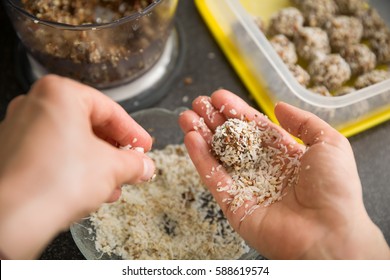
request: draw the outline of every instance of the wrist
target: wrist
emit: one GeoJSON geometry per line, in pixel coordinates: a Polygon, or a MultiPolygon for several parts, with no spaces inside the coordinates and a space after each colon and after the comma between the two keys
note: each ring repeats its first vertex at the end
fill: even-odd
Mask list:
{"type": "Polygon", "coordinates": [[[67,226],[64,222],[65,215],[59,205],[54,202],[50,193],[29,193],[28,199],[23,199],[25,194],[19,195],[12,190],[18,189],[14,183],[7,186],[12,186],[12,188],[8,188],[2,184],[4,180],[0,183],[0,252],[9,259],[29,259],[38,257],[41,252],[56,234],[67,226]]]}
{"type": "Polygon", "coordinates": [[[373,260],[371,259],[390,259],[390,249],[381,231],[371,220],[367,215],[365,219],[357,221],[355,224],[349,224],[345,226],[328,233],[325,238],[317,242],[302,258],[305,259],[342,259],[346,260],[359,259],[373,260]]]}

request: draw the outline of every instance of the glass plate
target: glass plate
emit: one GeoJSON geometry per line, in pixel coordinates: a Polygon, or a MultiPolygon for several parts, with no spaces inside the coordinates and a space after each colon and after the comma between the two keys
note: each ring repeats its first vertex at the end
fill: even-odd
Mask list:
{"type": "MultiPolygon", "coordinates": [[[[136,112],[132,116],[142,127],[146,129],[155,140],[153,145],[153,149],[162,149],[169,144],[183,144],[184,136],[178,124],[178,117],[180,113],[187,109],[185,108],[179,108],[174,111],[170,111],[165,109],[154,108],[152,109],[148,109],[136,112]]],[[[73,238],[77,246],[86,259],[94,260],[101,259],[109,260],[110,259],[121,259],[121,257],[114,255],[103,254],[103,253],[96,250],[95,245],[95,234],[94,229],[88,217],[78,222],[73,224],[70,229],[73,238]]],[[[261,258],[255,250],[251,250],[239,259],[255,259],[261,258]]]]}

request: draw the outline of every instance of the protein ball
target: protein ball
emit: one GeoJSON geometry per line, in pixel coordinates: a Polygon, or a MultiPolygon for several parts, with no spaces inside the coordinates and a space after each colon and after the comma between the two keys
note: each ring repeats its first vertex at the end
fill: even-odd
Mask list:
{"type": "Polygon", "coordinates": [[[342,86],[345,82],[349,80],[351,76],[351,70],[347,62],[338,54],[331,54],[314,60],[309,66],[308,71],[311,76],[311,79],[314,85],[322,85],[326,87],[331,91],[336,89],[342,86]]]}
{"type": "Polygon", "coordinates": [[[254,21],[258,28],[263,32],[265,32],[266,28],[265,29],[265,24],[262,18],[258,16],[256,17],[254,17],[254,21]]]}
{"type": "Polygon", "coordinates": [[[313,27],[321,27],[330,19],[336,14],[337,8],[336,3],[332,0],[304,0],[299,5],[300,9],[305,19],[306,24],[313,27]]]}
{"type": "Polygon", "coordinates": [[[372,70],[376,67],[376,56],[366,45],[362,44],[356,44],[354,45],[349,45],[344,48],[340,51],[341,56],[346,60],[350,67],[353,75],[359,75],[368,72],[372,70]]]}
{"type": "Polygon", "coordinates": [[[296,64],[294,65],[289,65],[288,68],[295,78],[301,85],[307,87],[310,82],[310,76],[307,72],[306,70],[305,70],[300,66],[296,64]]]}
{"type": "Polygon", "coordinates": [[[377,58],[377,62],[380,64],[385,64],[390,63],[390,31],[386,29],[387,30],[381,29],[383,30],[379,30],[376,34],[375,33],[369,41],[372,49],[374,53],[375,53],[377,58]]]}
{"type": "Polygon", "coordinates": [[[295,46],[285,35],[280,34],[270,39],[270,42],[273,47],[279,56],[280,56],[284,63],[288,64],[288,65],[297,63],[298,59],[296,51],[295,46]]]}
{"type": "Polygon", "coordinates": [[[217,128],[213,138],[212,147],[213,151],[219,158],[231,178],[230,182],[221,183],[217,184],[217,192],[225,191],[228,195],[228,200],[224,200],[230,205],[228,209],[234,213],[242,206],[245,208],[245,214],[241,221],[261,205],[265,207],[275,202],[279,201],[283,198],[282,193],[289,186],[294,186],[298,179],[297,174],[300,167],[300,159],[304,151],[300,149],[293,153],[284,143],[284,136],[267,122],[248,122],[236,119],[228,119],[225,123],[221,125],[221,129],[217,128]],[[247,202],[255,202],[255,205],[250,206],[247,202]]]}
{"type": "Polygon", "coordinates": [[[275,14],[271,17],[268,32],[269,36],[274,36],[280,34],[282,34],[288,37],[293,37],[296,31],[303,26],[304,20],[303,16],[299,10],[293,7],[289,7],[281,10],[275,14]]]}
{"type": "Polygon", "coordinates": [[[334,50],[339,51],[342,47],[350,45],[359,43],[363,35],[363,26],[359,19],[354,17],[344,16],[338,16],[333,18],[325,24],[329,40],[331,46],[334,50]]]}
{"type": "Polygon", "coordinates": [[[308,61],[315,59],[318,54],[329,54],[331,50],[327,33],[323,30],[319,28],[313,27],[304,27],[297,31],[294,37],[294,41],[297,52],[299,56],[308,61]]]}
{"type": "Polygon", "coordinates": [[[377,11],[377,10],[371,7],[369,7],[366,11],[366,12],[359,15],[359,17],[363,25],[364,30],[363,37],[363,38],[367,39],[371,38],[377,34],[379,30],[382,30],[387,29],[386,23],[385,22],[377,11]]]}
{"type": "Polygon", "coordinates": [[[314,87],[308,89],[308,90],[316,94],[322,95],[323,96],[332,96],[329,91],[325,86],[316,86],[314,87]]]}
{"type": "Polygon", "coordinates": [[[246,165],[252,165],[257,162],[259,153],[261,155],[262,145],[261,138],[259,137],[260,131],[255,122],[248,122],[237,119],[229,119],[222,125],[217,128],[214,135],[213,134],[212,145],[213,151],[218,159],[226,166],[232,167],[236,170],[249,167],[246,165]]]}
{"type": "Polygon", "coordinates": [[[369,6],[369,4],[364,0],[336,0],[335,3],[337,5],[339,13],[349,15],[360,15],[366,12],[369,6]]]}
{"type": "Polygon", "coordinates": [[[356,79],[355,86],[357,89],[361,89],[389,79],[390,79],[390,73],[384,70],[374,70],[372,71],[367,73],[360,76],[356,79]]]}
{"type": "Polygon", "coordinates": [[[340,96],[348,94],[352,92],[356,91],[356,89],[354,87],[344,86],[340,88],[335,90],[333,93],[333,96],[340,96]]]}

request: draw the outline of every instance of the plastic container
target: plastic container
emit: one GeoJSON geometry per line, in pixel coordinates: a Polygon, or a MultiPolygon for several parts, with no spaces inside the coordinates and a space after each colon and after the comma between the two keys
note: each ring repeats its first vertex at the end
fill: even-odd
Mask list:
{"type": "MultiPolygon", "coordinates": [[[[314,113],[337,129],[347,137],[360,132],[384,121],[390,119],[390,80],[385,81],[345,95],[336,97],[316,95],[306,89],[298,83],[274,50],[266,37],[255,24],[254,17],[259,16],[266,21],[275,12],[287,6],[291,6],[291,2],[287,0],[260,1],[240,0],[195,0],[198,8],[207,24],[236,71],[248,88],[254,98],[268,116],[274,121],[277,121],[273,111],[275,102],[283,101],[314,113]]],[[[390,1],[381,0],[371,0],[369,4],[377,9],[385,20],[390,24],[390,1]]]]}
{"type": "MultiPolygon", "coordinates": [[[[14,27],[27,52],[48,72],[66,76],[100,89],[113,87],[127,83],[139,77],[151,68],[159,59],[164,50],[168,38],[172,31],[174,17],[178,0],[155,0],[148,6],[142,10],[112,21],[102,20],[108,23],[72,25],[39,19],[25,10],[20,0],[3,0],[14,27]]],[[[97,16],[109,18],[112,12],[97,7],[96,12],[97,16]]]]}

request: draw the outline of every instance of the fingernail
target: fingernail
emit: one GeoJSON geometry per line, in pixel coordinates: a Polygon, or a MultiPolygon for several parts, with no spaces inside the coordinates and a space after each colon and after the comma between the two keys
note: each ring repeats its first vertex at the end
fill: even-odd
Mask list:
{"type": "Polygon", "coordinates": [[[140,147],[135,147],[134,150],[141,153],[145,153],[145,152],[144,148],[140,147]]]}
{"type": "Polygon", "coordinates": [[[147,181],[152,180],[150,179],[154,176],[155,166],[153,160],[152,160],[149,158],[144,158],[143,161],[144,166],[143,175],[141,179],[141,180],[146,182],[147,181]]]}

